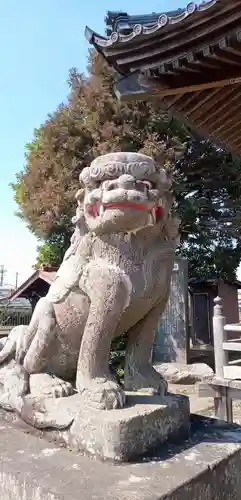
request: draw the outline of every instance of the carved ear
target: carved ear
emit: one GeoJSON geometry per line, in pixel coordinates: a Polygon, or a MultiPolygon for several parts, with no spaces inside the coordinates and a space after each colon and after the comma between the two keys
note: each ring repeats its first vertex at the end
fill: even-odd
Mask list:
{"type": "Polygon", "coordinates": [[[81,172],[79,176],[79,180],[81,188],[83,188],[87,185],[90,180],[90,169],[87,167],[85,167],[81,172]]]}
{"type": "Polygon", "coordinates": [[[82,187],[82,189],[78,190],[75,196],[76,199],[78,203],[78,205],[81,204],[82,201],[83,203],[85,191],[82,187]]]}

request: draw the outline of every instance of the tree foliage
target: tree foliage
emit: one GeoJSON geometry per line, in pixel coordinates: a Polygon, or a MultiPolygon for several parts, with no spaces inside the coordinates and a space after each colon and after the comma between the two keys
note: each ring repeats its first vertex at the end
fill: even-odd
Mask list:
{"type": "MultiPolygon", "coordinates": [[[[178,208],[182,218],[182,238],[179,253],[189,259],[189,267],[191,276],[233,278],[241,256],[240,225],[240,164],[224,151],[217,148],[210,143],[193,136],[185,126],[162,110],[158,100],[147,102],[135,102],[120,104],[112,94],[112,85],[116,75],[95,52],[90,51],[87,77],[74,69],[70,70],[68,100],[49,116],[44,124],[34,132],[34,140],[26,146],[26,158],[24,170],[16,176],[16,182],[12,185],[19,208],[18,214],[27,222],[31,231],[45,242],[40,248],[37,265],[46,264],[58,265],[69,243],[69,238],[72,232],[71,219],[75,211],[75,194],[78,189],[79,172],[97,156],[112,151],[138,151],[153,155],[160,160],[163,141],[167,144],[172,144],[171,156],[175,182],[174,186],[178,208]],[[186,152],[182,159],[178,159],[184,143],[187,143],[186,152]]],[[[167,160],[166,167],[170,166],[167,160]]]]}
{"type": "Polygon", "coordinates": [[[200,141],[192,141],[186,154],[178,164],[176,170],[176,197],[182,221],[182,234],[180,250],[181,255],[189,260],[189,275],[206,278],[215,277],[233,280],[236,276],[236,271],[241,259],[240,219],[241,209],[241,191],[240,162],[232,158],[230,154],[220,149],[215,148],[210,142],[198,140],[200,141]]]}

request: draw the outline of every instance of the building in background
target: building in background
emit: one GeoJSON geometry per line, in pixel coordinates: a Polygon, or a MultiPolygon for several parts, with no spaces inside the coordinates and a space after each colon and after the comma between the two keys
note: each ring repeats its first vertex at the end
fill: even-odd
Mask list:
{"type": "Polygon", "coordinates": [[[20,324],[28,324],[30,320],[32,312],[31,306],[29,300],[23,297],[17,297],[13,300],[10,300],[10,297],[13,292],[13,288],[9,285],[0,286],[0,336],[6,336],[12,328],[20,324]]]}
{"type": "Polygon", "coordinates": [[[239,322],[239,306],[238,295],[241,290],[241,283],[237,280],[230,282],[225,282],[221,280],[210,279],[205,281],[200,279],[192,278],[189,282],[190,312],[192,349],[201,349],[206,347],[204,346],[213,346],[213,327],[212,323],[214,302],[215,297],[219,296],[222,298],[223,312],[228,324],[234,324],[239,322]]]}
{"type": "Polygon", "coordinates": [[[27,300],[29,305],[30,303],[33,311],[37,303],[40,298],[46,296],[47,293],[51,284],[54,280],[58,268],[47,266],[41,266],[41,268],[37,270],[23,283],[15,290],[10,294],[9,299],[12,302],[21,299],[27,300]]]}

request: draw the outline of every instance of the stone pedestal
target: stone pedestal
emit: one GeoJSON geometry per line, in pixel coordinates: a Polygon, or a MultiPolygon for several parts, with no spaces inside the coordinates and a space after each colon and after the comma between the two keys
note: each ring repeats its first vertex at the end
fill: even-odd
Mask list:
{"type": "Polygon", "coordinates": [[[188,438],[190,425],[190,411],[189,400],[186,396],[170,394],[162,399],[160,396],[142,393],[126,392],[126,404],[124,408],[115,410],[98,410],[86,403],[85,399],[79,394],[63,398],[33,398],[27,395],[21,409],[21,418],[30,425],[32,430],[41,429],[50,440],[63,442],[70,448],[103,459],[115,461],[127,461],[143,457],[167,442],[183,441],[188,438]]]}
{"type": "Polygon", "coordinates": [[[127,403],[126,407],[120,410],[105,411],[93,410],[89,408],[82,408],[75,420],[69,432],[68,443],[77,450],[83,449],[89,453],[102,458],[120,461],[128,461],[138,457],[142,457],[166,442],[172,442],[178,440],[185,440],[189,435],[190,420],[189,403],[188,398],[184,396],[170,395],[162,399],[158,396],[148,395],[138,393],[127,393],[127,403]]]}

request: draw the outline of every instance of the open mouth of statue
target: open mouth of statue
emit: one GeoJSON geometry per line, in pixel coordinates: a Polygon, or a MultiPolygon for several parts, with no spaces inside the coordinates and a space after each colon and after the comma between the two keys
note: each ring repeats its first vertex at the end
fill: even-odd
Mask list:
{"type": "Polygon", "coordinates": [[[104,209],[107,210],[109,209],[128,208],[149,212],[150,211],[146,205],[144,204],[137,203],[133,202],[111,202],[104,204],[104,209]]]}
{"type": "Polygon", "coordinates": [[[105,210],[122,209],[134,209],[140,211],[144,211],[149,213],[153,215],[157,219],[161,218],[164,213],[163,207],[156,205],[151,208],[146,205],[147,204],[143,204],[136,202],[131,202],[127,201],[125,202],[110,202],[102,205],[97,200],[95,203],[86,205],[86,209],[89,215],[93,217],[98,217],[103,214],[105,210]]]}

